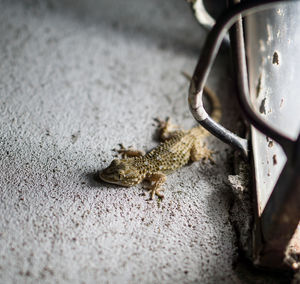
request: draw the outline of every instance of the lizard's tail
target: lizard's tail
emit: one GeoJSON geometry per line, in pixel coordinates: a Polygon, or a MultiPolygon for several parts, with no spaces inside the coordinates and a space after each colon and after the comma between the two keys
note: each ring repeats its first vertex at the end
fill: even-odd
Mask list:
{"type": "Polygon", "coordinates": [[[211,89],[206,86],[204,88],[204,92],[206,96],[209,100],[211,105],[212,110],[210,115],[212,119],[216,122],[219,122],[221,118],[221,105],[219,100],[217,96],[211,89]]]}
{"type": "MultiPolygon", "coordinates": [[[[209,100],[211,105],[211,108],[212,110],[210,115],[212,119],[216,122],[219,122],[221,118],[221,105],[219,100],[217,96],[211,89],[206,86],[204,88],[204,93],[209,100]]],[[[190,82],[192,78],[189,74],[185,73],[187,72],[182,71],[182,75],[186,77],[190,82]]]]}

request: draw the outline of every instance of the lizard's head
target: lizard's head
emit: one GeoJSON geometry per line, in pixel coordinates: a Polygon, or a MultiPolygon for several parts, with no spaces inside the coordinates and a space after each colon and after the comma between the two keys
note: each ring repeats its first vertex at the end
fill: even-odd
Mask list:
{"type": "Polygon", "coordinates": [[[114,159],[109,166],[100,172],[100,178],[104,181],[109,183],[116,184],[129,187],[137,184],[141,182],[141,179],[139,171],[134,165],[133,163],[133,159],[114,159]]]}

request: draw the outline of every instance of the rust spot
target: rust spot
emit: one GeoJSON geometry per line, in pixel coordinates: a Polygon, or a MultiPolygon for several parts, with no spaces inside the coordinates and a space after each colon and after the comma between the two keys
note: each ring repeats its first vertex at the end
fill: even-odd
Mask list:
{"type": "Polygon", "coordinates": [[[260,113],[265,114],[266,114],[265,103],[266,105],[266,98],[264,98],[261,103],[261,104],[259,108],[260,113]]]}
{"type": "Polygon", "coordinates": [[[284,101],[283,97],[280,102],[280,108],[282,108],[284,101]]]}
{"type": "Polygon", "coordinates": [[[262,81],[262,73],[261,73],[258,79],[258,82],[256,88],[256,97],[258,97],[260,93],[261,89],[262,81]]]}
{"type": "Polygon", "coordinates": [[[279,56],[277,52],[275,51],[273,55],[272,63],[276,65],[279,65],[279,56]]]}
{"type": "Polygon", "coordinates": [[[271,139],[268,143],[268,147],[270,148],[274,146],[272,145],[274,145],[272,140],[271,139]]]}
{"type": "Polygon", "coordinates": [[[277,163],[277,157],[275,153],[272,158],[273,158],[273,165],[276,165],[277,163]]]}

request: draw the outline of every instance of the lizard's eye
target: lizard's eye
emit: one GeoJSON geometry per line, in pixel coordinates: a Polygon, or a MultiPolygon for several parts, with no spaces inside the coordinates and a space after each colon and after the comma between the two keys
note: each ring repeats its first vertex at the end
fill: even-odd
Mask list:
{"type": "Polygon", "coordinates": [[[119,172],[119,179],[123,178],[125,174],[126,173],[122,170],[120,171],[119,172]]]}
{"type": "Polygon", "coordinates": [[[118,159],[114,159],[111,163],[111,166],[116,166],[120,164],[120,161],[118,159]]]}

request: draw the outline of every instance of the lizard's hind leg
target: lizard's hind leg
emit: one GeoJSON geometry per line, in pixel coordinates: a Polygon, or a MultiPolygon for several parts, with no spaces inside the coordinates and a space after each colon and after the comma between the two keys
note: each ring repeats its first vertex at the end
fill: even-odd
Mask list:
{"type": "Polygon", "coordinates": [[[164,122],[163,120],[156,118],[158,119],[154,119],[158,122],[158,129],[160,133],[159,134],[161,140],[164,141],[171,139],[177,132],[181,130],[180,127],[172,123],[171,122],[169,116],[164,122]]]}
{"type": "Polygon", "coordinates": [[[164,188],[161,188],[161,186],[166,180],[166,175],[165,175],[162,173],[155,173],[150,176],[146,178],[151,182],[150,191],[150,199],[151,201],[154,197],[156,195],[161,198],[162,198],[165,196],[160,192],[164,190],[164,188]]]}
{"type": "Polygon", "coordinates": [[[205,143],[194,143],[194,144],[191,150],[191,160],[194,161],[198,161],[202,159],[207,160],[211,160],[209,161],[214,162],[212,155],[214,152],[210,150],[206,147],[205,143]]]}

